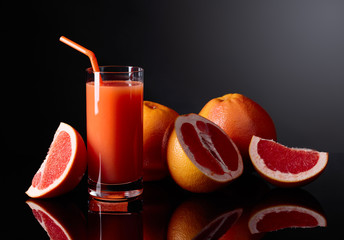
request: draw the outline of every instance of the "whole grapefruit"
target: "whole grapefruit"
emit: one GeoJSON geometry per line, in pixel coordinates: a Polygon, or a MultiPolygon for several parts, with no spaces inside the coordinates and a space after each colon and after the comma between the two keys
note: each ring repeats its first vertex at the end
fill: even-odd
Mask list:
{"type": "Polygon", "coordinates": [[[276,140],[276,131],[274,123],[268,113],[257,103],[241,94],[236,93],[232,94],[227,94],[221,97],[215,98],[209,101],[201,110],[199,114],[200,115],[212,121],[222,128],[236,144],[243,158],[248,160],[248,150],[251,139],[253,135],[259,136],[263,138],[276,140]]]}
{"type": "Polygon", "coordinates": [[[175,111],[168,107],[158,103],[150,101],[144,101],[143,110],[143,167],[144,181],[151,181],[158,180],[162,179],[168,175],[168,170],[166,160],[166,147],[167,141],[171,132],[173,123],[179,114],[175,111]]]}

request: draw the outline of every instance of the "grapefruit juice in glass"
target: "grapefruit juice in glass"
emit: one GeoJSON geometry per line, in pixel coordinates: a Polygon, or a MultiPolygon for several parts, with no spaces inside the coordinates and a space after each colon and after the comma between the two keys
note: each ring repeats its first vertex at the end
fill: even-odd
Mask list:
{"type": "Polygon", "coordinates": [[[96,198],[110,200],[121,200],[129,198],[136,197],[142,193],[142,158],[143,132],[142,119],[143,97],[143,69],[138,67],[116,66],[105,66],[100,68],[100,72],[93,72],[92,68],[87,69],[86,95],[87,144],[88,166],[88,177],[89,191],[90,195],[96,198]]]}

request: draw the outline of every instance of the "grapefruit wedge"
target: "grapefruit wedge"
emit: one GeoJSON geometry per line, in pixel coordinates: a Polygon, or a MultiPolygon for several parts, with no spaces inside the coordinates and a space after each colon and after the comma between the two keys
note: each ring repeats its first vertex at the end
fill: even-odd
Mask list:
{"type": "Polygon", "coordinates": [[[86,170],[87,161],[86,158],[86,148],[83,140],[79,133],[73,128],[71,126],[61,122],[55,134],[47,155],[36,174],[34,176],[30,187],[25,194],[33,198],[47,198],[61,195],[75,188],[81,180],[86,170]]]}
{"type": "Polygon", "coordinates": [[[316,150],[297,148],[289,148],[271,140],[263,139],[253,135],[249,148],[249,152],[252,163],[259,174],[269,182],[280,187],[294,187],[303,185],[310,182],[320,175],[326,167],[328,160],[328,153],[315,151],[316,150]]]}
{"type": "Polygon", "coordinates": [[[243,171],[243,163],[242,158],[238,149],[234,143],[224,131],[214,123],[207,119],[196,114],[191,114],[178,117],[175,122],[174,129],[169,139],[167,150],[167,160],[169,169],[172,177],[178,185],[187,190],[193,192],[201,193],[213,191],[229,183],[240,176],[243,171]]]}

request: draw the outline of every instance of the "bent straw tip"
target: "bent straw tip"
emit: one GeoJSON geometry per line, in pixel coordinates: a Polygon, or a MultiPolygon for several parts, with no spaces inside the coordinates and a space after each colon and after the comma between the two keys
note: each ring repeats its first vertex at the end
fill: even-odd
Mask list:
{"type": "Polygon", "coordinates": [[[88,56],[91,62],[92,67],[94,72],[99,72],[99,67],[97,61],[97,60],[94,53],[86,48],[78,44],[67,38],[63,36],[62,36],[58,39],[62,42],[66,44],[80,52],[88,56]]]}
{"type": "Polygon", "coordinates": [[[64,36],[60,36],[59,41],[63,42],[72,41],[70,40],[64,36]]]}

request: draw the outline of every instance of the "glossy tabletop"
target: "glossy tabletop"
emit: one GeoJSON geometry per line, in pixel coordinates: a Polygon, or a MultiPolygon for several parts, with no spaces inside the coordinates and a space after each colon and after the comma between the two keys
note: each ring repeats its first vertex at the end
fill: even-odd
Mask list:
{"type": "MultiPolygon", "coordinates": [[[[4,229],[13,239],[49,239],[48,233],[55,239],[65,239],[64,236],[69,235],[73,239],[225,239],[343,239],[344,193],[344,153],[330,153],[328,164],[323,174],[313,182],[301,188],[287,189],[278,188],[269,184],[257,175],[254,171],[246,174],[222,190],[209,194],[193,194],[180,189],[170,178],[157,182],[145,183],[143,196],[138,200],[120,203],[101,202],[89,199],[85,180],[72,192],[61,197],[52,199],[37,200],[28,198],[24,193],[30,182],[30,174],[25,169],[20,169],[15,183],[21,185],[10,189],[11,196],[3,197],[4,229]],[[263,222],[261,213],[272,213],[263,222]]],[[[29,163],[30,158],[24,160],[29,163]]]]}

